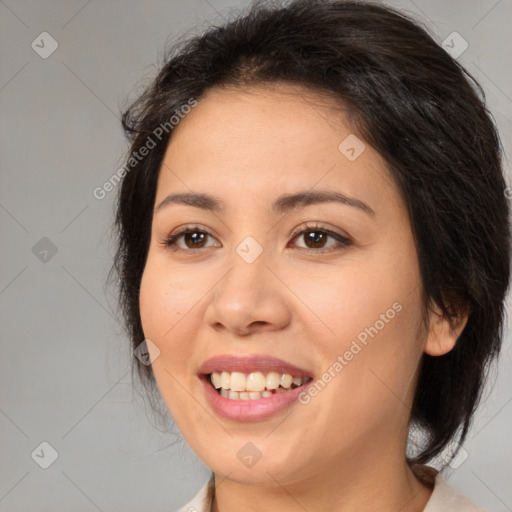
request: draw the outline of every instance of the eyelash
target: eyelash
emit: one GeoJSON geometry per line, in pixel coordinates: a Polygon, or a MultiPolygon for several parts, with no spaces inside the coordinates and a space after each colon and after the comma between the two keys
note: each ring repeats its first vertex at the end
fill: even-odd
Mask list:
{"type": "MultiPolygon", "coordinates": [[[[337,240],[339,244],[338,247],[332,246],[325,248],[316,249],[310,248],[300,248],[300,249],[309,253],[325,253],[343,249],[352,244],[352,241],[348,238],[328,229],[324,228],[318,224],[308,225],[308,224],[299,231],[295,232],[292,236],[292,240],[295,240],[305,233],[313,232],[325,234],[337,240]]],[[[167,237],[162,243],[162,245],[176,251],[183,251],[188,252],[197,251],[204,248],[201,247],[195,249],[191,248],[183,249],[176,246],[176,242],[180,236],[191,233],[200,233],[211,236],[208,232],[202,229],[198,226],[194,225],[195,226],[185,226],[177,232],[167,237]]]]}

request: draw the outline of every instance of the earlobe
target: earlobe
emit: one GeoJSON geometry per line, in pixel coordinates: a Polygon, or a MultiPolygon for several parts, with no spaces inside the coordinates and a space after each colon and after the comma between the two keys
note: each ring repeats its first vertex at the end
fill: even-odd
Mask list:
{"type": "Polygon", "coordinates": [[[424,348],[424,352],[432,356],[440,356],[449,352],[454,348],[457,341],[467,323],[469,312],[466,311],[455,317],[450,318],[444,315],[437,305],[435,311],[431,311],[429,315],[429,328],[424,348]]]}

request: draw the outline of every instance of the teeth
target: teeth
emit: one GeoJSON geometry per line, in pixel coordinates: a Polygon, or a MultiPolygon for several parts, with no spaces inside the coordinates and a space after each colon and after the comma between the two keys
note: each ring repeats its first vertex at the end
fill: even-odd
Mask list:
{"type": "Polygon", "coordinates": [[[300,386],[310,379],[306,377],[294,377],[289,374],[284,374],[272,371],[265,374],[261,372],[254,372],[247,374],[240,372],[223,372],[213,372],[210,376],[211,383],[219,392],[223,397],[235,400],[253,400],[270,397],[275,393],[285,392],[290,389],[300,386]]]}
{"type": "Polygon", "coordinates": [[[281,379],[281,374],[280,374],[276,372],[270,372],[267,374],[266,381],[266,388],[269,390],[276,389],[279,387],[281,379]]]}
{"type": "Polygon", "coordinates": [[[234,391],[238,391],[238,392],[247,390],[246,389],[247,379],[244,373],[238,372],[233,372],[231,373],[230,384],[230,390],[234,391]]]}
{"type": "Polygon", "coordinates": [[[215,388],[218,389],[222,387],[222,378],[221,374],[217,373],[212,373],[211,376],[211,381],[215,388]]]}
{"type": "Polygon", "coordinates": [[[293,377],[291,375],[287,374],[283,374],[281,378],[281,380],[280,385],[284,388],[289,389],[293,381],[293,377]]]}
{"type": "Polygon", "coordinates": [[[266,378],[264,374],[260,372],[255,372],[249,374],[247,378],[247,382],[246,386],[248,391],[263,391],[266,386],[266,378]]]}
{"type": "Polygon", "coordinates": [[[223,371],[220,375],[220,387],[221,387],[226,390],[230,389],[230,373],[223,371]]]}

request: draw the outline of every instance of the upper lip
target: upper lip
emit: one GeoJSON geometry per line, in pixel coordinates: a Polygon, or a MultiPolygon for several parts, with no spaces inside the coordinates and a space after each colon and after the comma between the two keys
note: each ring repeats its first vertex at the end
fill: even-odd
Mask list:
{"type": "Polygon", "coordinates": [[[311,373],[304,369],[291,364],[283,360],[267,355],[251,355],[245,356],[225,354],[213,357],[204,362],[198,371],[201,375],[224,371],[231,372],[235,372],[250,373],[259,371],[264,373],[272,371],[289,374],[295,377],[312,377],[311,373]]]}

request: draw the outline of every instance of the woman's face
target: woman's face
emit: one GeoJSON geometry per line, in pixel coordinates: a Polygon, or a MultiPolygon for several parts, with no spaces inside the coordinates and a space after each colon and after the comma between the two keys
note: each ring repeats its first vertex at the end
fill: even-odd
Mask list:
{"type": "Polygon", "coordinates": [[[367,144],[363,146],[333,101],[306,90],[282,85],[271,88],[211,89],[174,130],[159,175],[149,251],[140,289],[141,318],[145,335],[161,352],[151,364],[162,396],[189,445],[213,471],[241,483],[295,483],[346,467],[351,470],[403,458],[417,367],[428,336],[421,327],[421,283],[414,241],[404,205],[383,159],[367,144]],[[189,226],[190,231],[166,245],[168,237],[189,226]],[[223,388],[222,395],[209,381],[215,372],[215,385],[223,388]]]}

